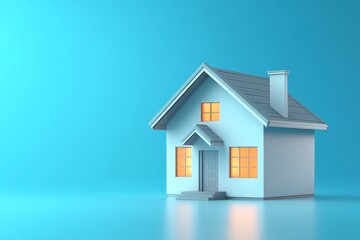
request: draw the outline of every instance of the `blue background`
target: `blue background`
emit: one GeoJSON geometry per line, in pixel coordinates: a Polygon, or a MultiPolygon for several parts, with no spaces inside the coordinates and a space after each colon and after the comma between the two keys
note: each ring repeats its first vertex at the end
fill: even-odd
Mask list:
{"type": "Polygon", "coordinates": [[[0,2],[0,192],[5,193],[116,191],[128,194],[165,194],[165,131],[151,131],[147,123],[202,62],[207,62],[212,66],[265,76],[267,70],[290,69],[289,92],[330,125],[328,132],[318,132],[316,137],[316,193],[359,194],[360,176],[359,172],[360,162],[357,152],[359,144],[359,120],[360,19],[360,3],[354,0],[322,1],[303,0],[299,1],[256,1],[252,0],[234,1],[53,1],[27,1],[13,0],[0,2]]]}
{"type": "Polygon", "coordinates": [[[65,0],[61,1],[39,0],[1,0],[0,8],[0,238],[5,240],[20,239],[182,239],[326,239],[359,238],[360,197],[359,121],[360,17],[360,2],[355,0],[303,0],[295,1],[277,0],[205,1],[199,0],[165,1],[65,0]],[[152,131],[147,124],[166,102],[203,61],[212,66],[265,76],[267,70],[290,69],[289,92],[328,124],[328,132],[316,132],[316,198],[272,201],[258,201],[234,200],[207,202],[183,202],[165,197],[165,131],[152,131]]]}

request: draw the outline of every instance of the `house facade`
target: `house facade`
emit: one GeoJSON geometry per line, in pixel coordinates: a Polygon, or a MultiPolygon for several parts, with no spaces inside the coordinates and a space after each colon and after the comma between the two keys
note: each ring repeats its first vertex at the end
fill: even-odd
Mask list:
{"type": "Polygon", "coordinates": [[[264,198],[314,194],[314,173],[315,147],[314,130],[326,130],[328,126],[287,94],[287,71],[270,72],[270,78],[259,77],[215,68],[203,63],[189,79],[159,112],[150,123],[152,129],[166,130],[166,192],[170,195],[178,195],[185,192],[225,192],[227,197],[241,197],[264,198]],[[273,87],[271,81],[276,81],[273,87]]]}

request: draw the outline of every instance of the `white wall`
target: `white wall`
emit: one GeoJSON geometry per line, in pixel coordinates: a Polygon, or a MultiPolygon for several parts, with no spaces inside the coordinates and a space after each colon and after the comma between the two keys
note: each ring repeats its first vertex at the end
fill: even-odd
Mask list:
{"type": "Polygon", "coordinates": [[[167,164],[166,169],[167,173],[166,188],[167,194],[178,194],[182,191],[197,191],[199,188],[199,159],[198,154],[199,150],[219,150],[219,191],[226,191],[228,196],[233,197],[264,197],[263,181],[263,125],[245,109],[236,100],[214,81],[209,77],[186,102],[183,106],[173,117],[168,123],[166,133],[167,131],[167,164]],[[182,146],[181,141],[195,124],[201,123],[201,102],[220,102],[221,107],[220,118],[220,122],[204,122],[211,128],[224,140],[224,146],[220,147],[210,147],[200,140],[197,141],[193,147],[193,173],[191,178],[175,177],[175,147],[182,146]],[[258,178],[254,179],[229,178],[229,146],[254,146],[258,147],[258,178]]]}
{"type": "Polygon", "coordinates": [[[314,131],[312,130],[286,129],[282,128],[265,128],[264,145],[264,160],[265,197],[272,197],[297,195],[314,194],[314,131]]]}

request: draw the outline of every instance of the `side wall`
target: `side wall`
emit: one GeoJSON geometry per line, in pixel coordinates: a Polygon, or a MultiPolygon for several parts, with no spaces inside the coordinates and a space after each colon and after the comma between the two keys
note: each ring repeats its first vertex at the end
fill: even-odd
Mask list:
{"type": "Polygon", "coordinates": [[[314,194],[314,188],[314,130],[285,129],[281,128],[265,128],[264,131],[264,183],[264,193],[265,197],[274,197],[296,195],[314,194]]]}
{"type": "Polygon", "coordinates": [[[199,191],[199,150],[218,150],[219,172],[219,191],[226,191],[228,196],[233,197],[263,197],[264,192],[263,183],[263,133],[264,129],[262,124],[228,93],[212,79],[208,77],[199,87],[176,114],[172,118],[167,125],[166,134],[167,173],[166,188],[167,194],[179,194],[183,191],[199,191]],[[224,142],[224,146],[218,147],[210,147],[199,138],[192,147],[192,177],[187,178],[175,176],[175,147],[182,146],[181,142],[186,135],[190,132],[194,125],[199,123],[208,125],[224,142]],[[258,147],[258,178],[254,179],[250,178],[229,178],[229,146],[254,146],[258,147]],[[220,121],[216,122],[201,122],[201,102],[220,102],[220,121]]]}

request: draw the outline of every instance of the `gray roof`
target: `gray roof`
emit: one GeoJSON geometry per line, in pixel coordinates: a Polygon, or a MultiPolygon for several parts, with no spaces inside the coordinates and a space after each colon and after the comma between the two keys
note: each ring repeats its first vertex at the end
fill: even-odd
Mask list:
{"type": "Polygon", "coordinates": [[[183,146],[184,145],[193,145],[199,137],[203,139],[209,146],[221,146],[223,145],[223,141],[208,125],[202,124],[196,124],[191,130],[185,137],[182,141],[183,146]]]}
{"type": "Polygon", "coordinates": [[[270,106],[269,78],[240,73],[222,69],[211,67],[207,64],[203,63],[167,103],[153,119],[149,124],[154,129],[166,129],[166,124],[182,105],[196,90],[205,79],[209,76],[217,82],[242,105],[255,116],[258,120],[262,122],[265,127],[273,127],[294,128],[320,130],[327,130],[327,125],[316,116],[308,110],[290,95],[288,97],[288,117],[286,118],[281,115],[270,106]]]}

